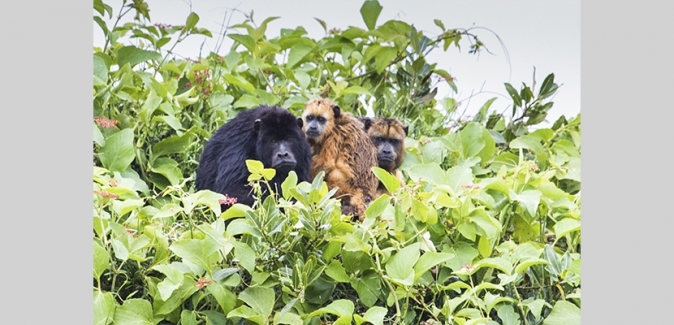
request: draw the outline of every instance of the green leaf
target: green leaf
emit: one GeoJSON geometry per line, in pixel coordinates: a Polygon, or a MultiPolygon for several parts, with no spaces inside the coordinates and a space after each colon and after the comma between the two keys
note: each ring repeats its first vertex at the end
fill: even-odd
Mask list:
{"type": "Polygon", "coordinates": [[[93,141],[99,146],[103,146],[105,145],[105,141],[104,137],[99,128],[95,123],[93,126],[93,141]]]}
{"type": "Polygon", "coordinates": [[[498,315],[501,320],[503,325],[520,325],[520,317],[518,313],[516,313],[512,305],[505,305],[498,309],[498,315]]]}
{"type": "Polygon", "coordinates": [[[423,254],[418,260],[413,268],[415,273],[415,281],[420,277],[427,271],[434,267],[434,266],[439,265],[450,259],[455,257],[455,255],[450,253],[432,252],[428,251],[423,254]]]}
{"type": "Polygon", "coordinates": [[[181,313],[180,316],[180,324],[183,325],[197,325],[197,313],[193,311],[184,309],[181,313]]]}
{"type": "Polygon", "coordinates": [[[514,106],[518,107],[521,106],[522,102],[522,100],[519,95],[517,91],[508,83],[504,83],[505,86],[507,91],[513,100],[514,106]]]}
{"type": "Polygon", "coordinates": [[[236,296],[222,284],[218,282],[214,282],[205,287],[208,291],[216,300],[218,304],[222,309],[222,312],[226,315],[233,310],[236,305],[236,296]]]}
{"type": "Polygon", "coordinates": [[[362,87],[358,86],[350,86],[345,89],[340,93],[343,94],[350,94],[363,95],[370,96],[371,98],[372,94],[368,90],[362,87]]]}
{"type": "Polygon", "coordinates": [[[175,290],[179,289],[183,284],[184,277],[183,272],[172,265],[156,265],[153,269],[163,274],[167,277],[156,286],[160,294],[160,298],[165,301],[167,301],[175,290]]]}
{"type": "Polygon", "coordinates": [[[387,194],[383,194],[369,205],[365,211],[365,215],[366,219],[374,219],[378,216],[382,214],[386,208],[386,207],[390,205],[390,198],[387,194]]]}
{"type": "Polygon", "coordinates": [[[383,7],[379,3],[377,0],[366,0],[363,4],[360,10],[361,15],[368,29],[371,30],[375,28],[377,20],[380,14],[383,7]]]}
{"type": "Polygon", "coordinates": [[[467,167],[456,166],[448,169],[446,172],[445,178],[449,181],[445,184],[447,184],[453,189],[455,193],[460,192],[462,185],[472,185],[474,180],[474,176],[471,169],[467,167]]]}
{"type": "Polygon", "coordinates": [[[255,270],[255,256],[256,256],[255,252],[251,247],[244,243],[237,241],[232,242],[234,248],[234,252],[235,256],[239,261],[239,262],[248,272],[253,273],[255,270]]]}
{"type": "Polygon", "coordinates": [[[157,52],[144,50],[131,45],[120,48],[117,52],[117,65],[121,68],[128,63],[132,68],[139,63],[152,60],[157,60],[161,59],[161,55],[157,52]]]}
{"type": "Polygon", "coordinates": [[[344,317],[342,316],[350,317],[353,315],[354,305],[352,301],[344,299],[340,299],[334,301],[327,306],[319,309],[306,316],[310,318],[327,313],[335,315],[339,317],[344,317]]]}
{"type": "Polygon", "coordinates": [[[133,141],[134,139],[133,129],[127,128],[115,133],[107,138],[104,146],[101,147],[99,157],[104,168],[114,172],[115,171],[122,172],[127,169],[135,157],[133,141]]]}
{"type": "Polygon", "coordinates": [[[215,242],[213,241],[194,239],[182,239],[173,243],[169,248],[176,255],[186,261],[199,266],[210,273],[212,270],[213,264],[217,262],[218,256],[217,252],[219,248],[215,242]]]}
{"type": "Polygon", "coordinates": [[[114,325],[154,325],[153,316],[153,309],[151,304],[149,301],[142,299],[129,299],[124,301],[123,305],[117,308],[114,317],[114,325]]]}
{"type": "Polygon", "coordinates": [[[473,272],[477,271],[480,267],[489,267],[497,269],[503,272],[507,275],[510,275],[512,272],[512,264],[507,260],[501,257],[496,257],[492,258],[486,258],[481,260],[474,264],[473,272]]]}
{"type": "Polygon", "coordinates": [[[97,290],[94,290],[93,305],[94,303],[93,321],[94,325],[108,325],[113,321],[113,317],[115,313],[116,304],[111,292],[101,292],[97,290]]]}
{"type": "Polygon", "coordinates": [[[281,186],[283,197],[285,199],[289,199],[291,196],[290,189],[291,187],[295,187],[297,184],[298,179],[297,175],[295,171],[291,170],[286,178],[282,183],[281,186]]]}
{"type": "Polygon", "coordinates": [[[340,263],[336,260],[332,260],[331,262],[325,270],[325,274],[327,275],[336,281],[346,283],[350,282],[350,278],[347,274],[344,268],[341,263],[340,263]]]}
{"type": "Polygon", "coordinates": [[[536,216],[536,212],[538,208],[540,201],[541,196],[541,192],[537,190],[526,190],[521,193],[516,195],[514,198],[515,200],[520,202],[529,214],[532,217],[536,216]]]}
{"type": "Polygon", "coordinates": [[[195,27],[199,20],[199,16],[194,12],[190,12],[190,13],[187,18],[186,21],[185,25],[181,32],[181,36],[182,35],[186,33],[189,32],[195,27]]]}
{"type": "Polygon", "coordinates": [[[387,261],[385,268],[388,276],[389,276],[396,282],[402,285],[411,286],[414,282],[415,272],[413,268],[419,259],[420,255],[418,242],[400,250],[387,261]]]}
{"type": "Polygon", "coordinates": [[[194,144],[196,135],[194,133],[192,129],[180,135],[171,136],[162,140],[158,142],[152,146],[152,150],[151,161],[162,156],[168,155],[176,153],[186,153],[189,147],[194,144]]]}
{"type": "Polygon", "coordinates": [[[251,37],[247,35],[237,34],[228,34],[228,36],[237,42],[243,45],[249,52],[254,53],[255,53],[255,40],[251,37]]]}
{"type": "Polygon", "coordinates": [[[110,263],[110,256],[108,252],[98,243],[94,241],[93,245],[94,245],[93,269],[94,277],[98,279],[108,267],[110,263]]]}
{"type": "Polygon", "coordinates": [[[560,238],[571,232],[580,230],[581,226],[580,221],[570,218],[566,218],[554,224],[554,231],[557,238],[560,238]]]}
{"type": "Polygon", "coordinates": [[[239,317],[243,318],[260,325],[264,325],[268,324],[267,320],[263,316],[258,314],[248,306],[242,305],[227,314],[227,318],[239,317]]]}
{"type": "Polygon", "coordinates": [[[383,325],[383,322],[386,315],[388,311],[386,308],[379,306],[374,306],[370,308],[369,308],[363,316],[364,319],[368,322],[373,324],[374,325],[383,325]]]}
{"type": "Polygon", "coordinates": [[[396,48],[384,46],[382,46],[375,57],[375,68],[378,73],[382,73],[386,68],[386,67],[390,65],[397,56],[397,52],[396,48]]]}
{"type": "Polygon", "coordinates": [[[297,325],[301,325],[304,323],[303,322],[302,318],[298,315],[294,313],[290,312],[288,312],[281,314],[277,314],[275,315],[273,325],[282,324],[297,325]]]}
{"type": "Polygon", "coordinates": [[[150,170],[155,173],[162,175],[168,180],[171,185],[178,185],[183,179],[182,171],[180,169],[177,162],[171,158],[163,157],[155,160],[150,170]]]}
{"type": "Polygon", "coordinates": [[[374,305],[378,300],[381,293],[381,287],[382,281],[381,277],[377,274],[373,272],[366,272],[365,275],[360,276],[352,278],[350,281],[351,286],[355,289],[360,299],[364,305],[370,307],[374,305]]]}
{"type": "Polygon", "coordinates": [[[98,56],[94,56],[93,60],[94,66],[94,85],[103,85],[107,84],[108,78],[108,68],[105,62],[102,58],[98,56]]]}
{"type": "Polygon", "coordinates": [[[581,325],[581,310],[575,305],[573,303],[562,300],[556,302],[552,310],[548,316],[543,322],[543,325],[581,325]]]}
{"type": "Polygon", "coordinates": [[[314,46],[306,44],[297,44],[292,46],[288,55],[288,60],[286,65],[288,68],[292,68],[311,52],[314,46]]]}
{"type": "Polygon", "coordinates": [[[262,287],[252,286],[254,287],[249,287],[239,294],[238,299],[242,301],[251,307],[253,311],[262,316],[266,319],[271,315],[273,310],[275,298],[274,290],[272,288],[262,287]]]}
{"type": "Polygon", "coordinates": [[[546,260],[538,258],[533,258],[535,259],[528,259],[520,263],[515,269],[515,273],[517,274],[521,274],[529,267],[534,265],[543,264],[550,264],[546,260]]]}
{"type": "MultiPolygon", "coordinates": [[[[447,183],[447,177],[444,172],[438,164],[431,163],[429,164],[418,164],[411,167],[408,171],[408,173],[412,181],[418,181],[419,179],[423,180],[432,184],[441,185],[447,183]]],[[[470,169],[467,170],[470,172],[470,169]]]]}

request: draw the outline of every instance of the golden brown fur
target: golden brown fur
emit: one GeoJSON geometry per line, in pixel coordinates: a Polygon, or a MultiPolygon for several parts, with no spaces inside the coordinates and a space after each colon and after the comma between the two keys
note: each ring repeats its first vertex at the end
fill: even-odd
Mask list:
{"type": "Polygon", "coordinates": [[[312,163],[309,176],[313,178],[321,171],[325,171],[325,180],[329,188],[339,187],[335,195],[342,200],[342,213],[357,216],[362,221],[367,203],[374,198],[378,182],[371,170],[372,166],[377,166],[377,150],[365,132],[362,123],[350,114],[341,111],[337,105],[329,99],[319,98],[307,102],[302,117],[304,121],[303,129],[312,148],[312,163]],[[316,130],[310,130],[313,126],[316,130]]]}
{"type": "MultiPolygon", "coordinates": [[[[361,117],[360,120],[370,139],[377,148],[378,156],[378,166],[384,169],[398,178],[403,185],[404,183],[404,178],[402,174],[398,169],[402,163],[404,157],[405,149],[404,142],[408,131],[408,127],[398,120],[393,118],[376,117],[374,118],[361,117]]],[[[384,185],[380,181],[374,199],[385,193],[389,194],[384,185]]]]}

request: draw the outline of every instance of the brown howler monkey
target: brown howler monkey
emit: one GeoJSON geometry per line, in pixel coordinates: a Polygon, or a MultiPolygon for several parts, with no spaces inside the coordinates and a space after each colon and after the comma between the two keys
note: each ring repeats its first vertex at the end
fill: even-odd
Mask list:
{"type": "MultiPolygon", "coordinates": [[[[394,118],[377,117],[373,118],[367,117],[361,117],[357,118],[363,123],[364,128],[372,142],[377,147],[377,156],[378,166],[383,169],[394,175],[399,179],[401,183],[405,183],[401,172],[398,169],[402,163],[405,151],[404,141],[408,133],[409,125],[404,125],[398,120],[394,118]]],[[[389,193],[380,181],[375,195],[374,199],[385,193],[389,193]]]]}
{"type": "Polygon", "coordinates": [[[361,222],[364,218],[364,211],[367,204],[374,198],[378,184],[378,180],[370,169],[377,164],[377,150],[365,131],[362,123],[351,114],[341,111],[338,105],[326,98],[318,98],[307,101],[302,117],[304,121],[303,130],[312,149],[312,162],[310,170],[310,178],[314,178],[320,171],[325,171],[325,180],[329,188],[339,187],[335,196],[341,200],[343,214],[357,216],[361,222]]]}

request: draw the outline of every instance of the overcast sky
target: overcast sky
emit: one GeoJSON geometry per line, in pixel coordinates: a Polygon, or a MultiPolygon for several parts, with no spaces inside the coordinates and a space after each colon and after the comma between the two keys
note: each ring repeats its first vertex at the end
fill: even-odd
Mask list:
{"type": "MultiPolygon", "coordinates": [[[[469,42],[464,42],[461,52],[451,46],[446,53],[436,48],[428,58],[428,62],[438,62],[438,68],[445,69],[455,77],[458,93],[454,94],[448,87],[440,87],[436,99],[452,97],[458,100],[466,99],[475,94],[470,102],[464,100],[462,109],[467,107],[467,114],[475,112],[490,98],[498,97],[491,107],[501,112],[510,105],[503,83],[508,81],[518,90],[523,82],[531,86],[535,66],[537,86],[550,73],[555,73],[555,82],[561,86],[554,100],[555,104],[549,113],[548,122],[552,124],[561,114],[571,118],[580,112],[580,0],[553,1],[549,0],[511,0],[507,1],[459,0],[434,1],[380,0],[383,9],[377,22],[381,23],[391,19],[398,19],[413,25],[430,37],[437,36],[441,30],[434,24],[433,19],[440,19],[447,28],[460,28],[483,27],[474,31],[494,55],[484,52],[478,56],[468,53],[469,42]],[[502,46],[496,36],[503,42],[502,46]]],[[[270,38],[278,36],[281,28],[294,28],[302,25],[313,39],[318,39],[325,34],[315,17],[326,22],[329,29],[335,27],[343,30],[349,26],[366,28],[359,11],[363,1],[288,0],[284,1],[258,0],[191,0],[191,10],[199,15],[200,20],[197,26],[209,29],[215,35],[212,39],[196,35],[190,37],[174,51],[186,57],[197,57],[203,42],[203,56],[215,48],[218,33],[225,18],[229,19],[233,8],[248,13],[254,9],[254,22],[259,23],[268,17],[277,16],[281,17],[269,23],[266,35],[270,38]]],[[[190,0],[148,0],[152,23],[182,25],[190,11],[190,0]]],[[[104,42],[103,34],[94,22],[94,46],[102,46],[104,42]]],[[[231,24],[242,22],[245,18],[242,13],[235,12],[231,18],[231,24]]],[[[219,52],[226,53],[232,42],[228,37],[219,52]]],[[[103,1],[112,6],[116,16],[121,2],[103,1]]]]}

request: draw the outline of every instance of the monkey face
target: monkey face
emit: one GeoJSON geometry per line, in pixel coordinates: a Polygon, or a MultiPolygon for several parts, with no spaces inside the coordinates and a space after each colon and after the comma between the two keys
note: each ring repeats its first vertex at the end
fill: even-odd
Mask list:
{"type": "Polygon", "coordinates": [[[394,138],[389,138],[381,136],[374,136],[372,139],[374,143],[377,148],[377,157],[379,166],[383,168],[388,168],[395,164],[400,148],[401,144],[401,140],[394,138]]]}
{"type": "Polygon", "coordinates": [[[302,117],[304,123],[302,128],[307,138],[310,143],[321,143],[325,134],[330,134],[335,119],[340,117],[340,108],[334,103],[327,99],[319,98],[311,100],[307,103],[304,111],[302,117]]]}
{"type": "Polygon", "coordinates": [[[291,170],[296,166],[297,162],[293,153],[290,146],[290,142],[283,140],[279,141],[275,140],[271,140],[271,167],[276,169],[280,171],[285,171],[287,172],[291,170]]]}
{"type": "Polygon", "coordinates": [[[304,118],[306,120],[305,133],[307,138],[311,139],[318,140],[325,130],[326,126],[327,119],[322,115],[307,114],[304,118]]]}

